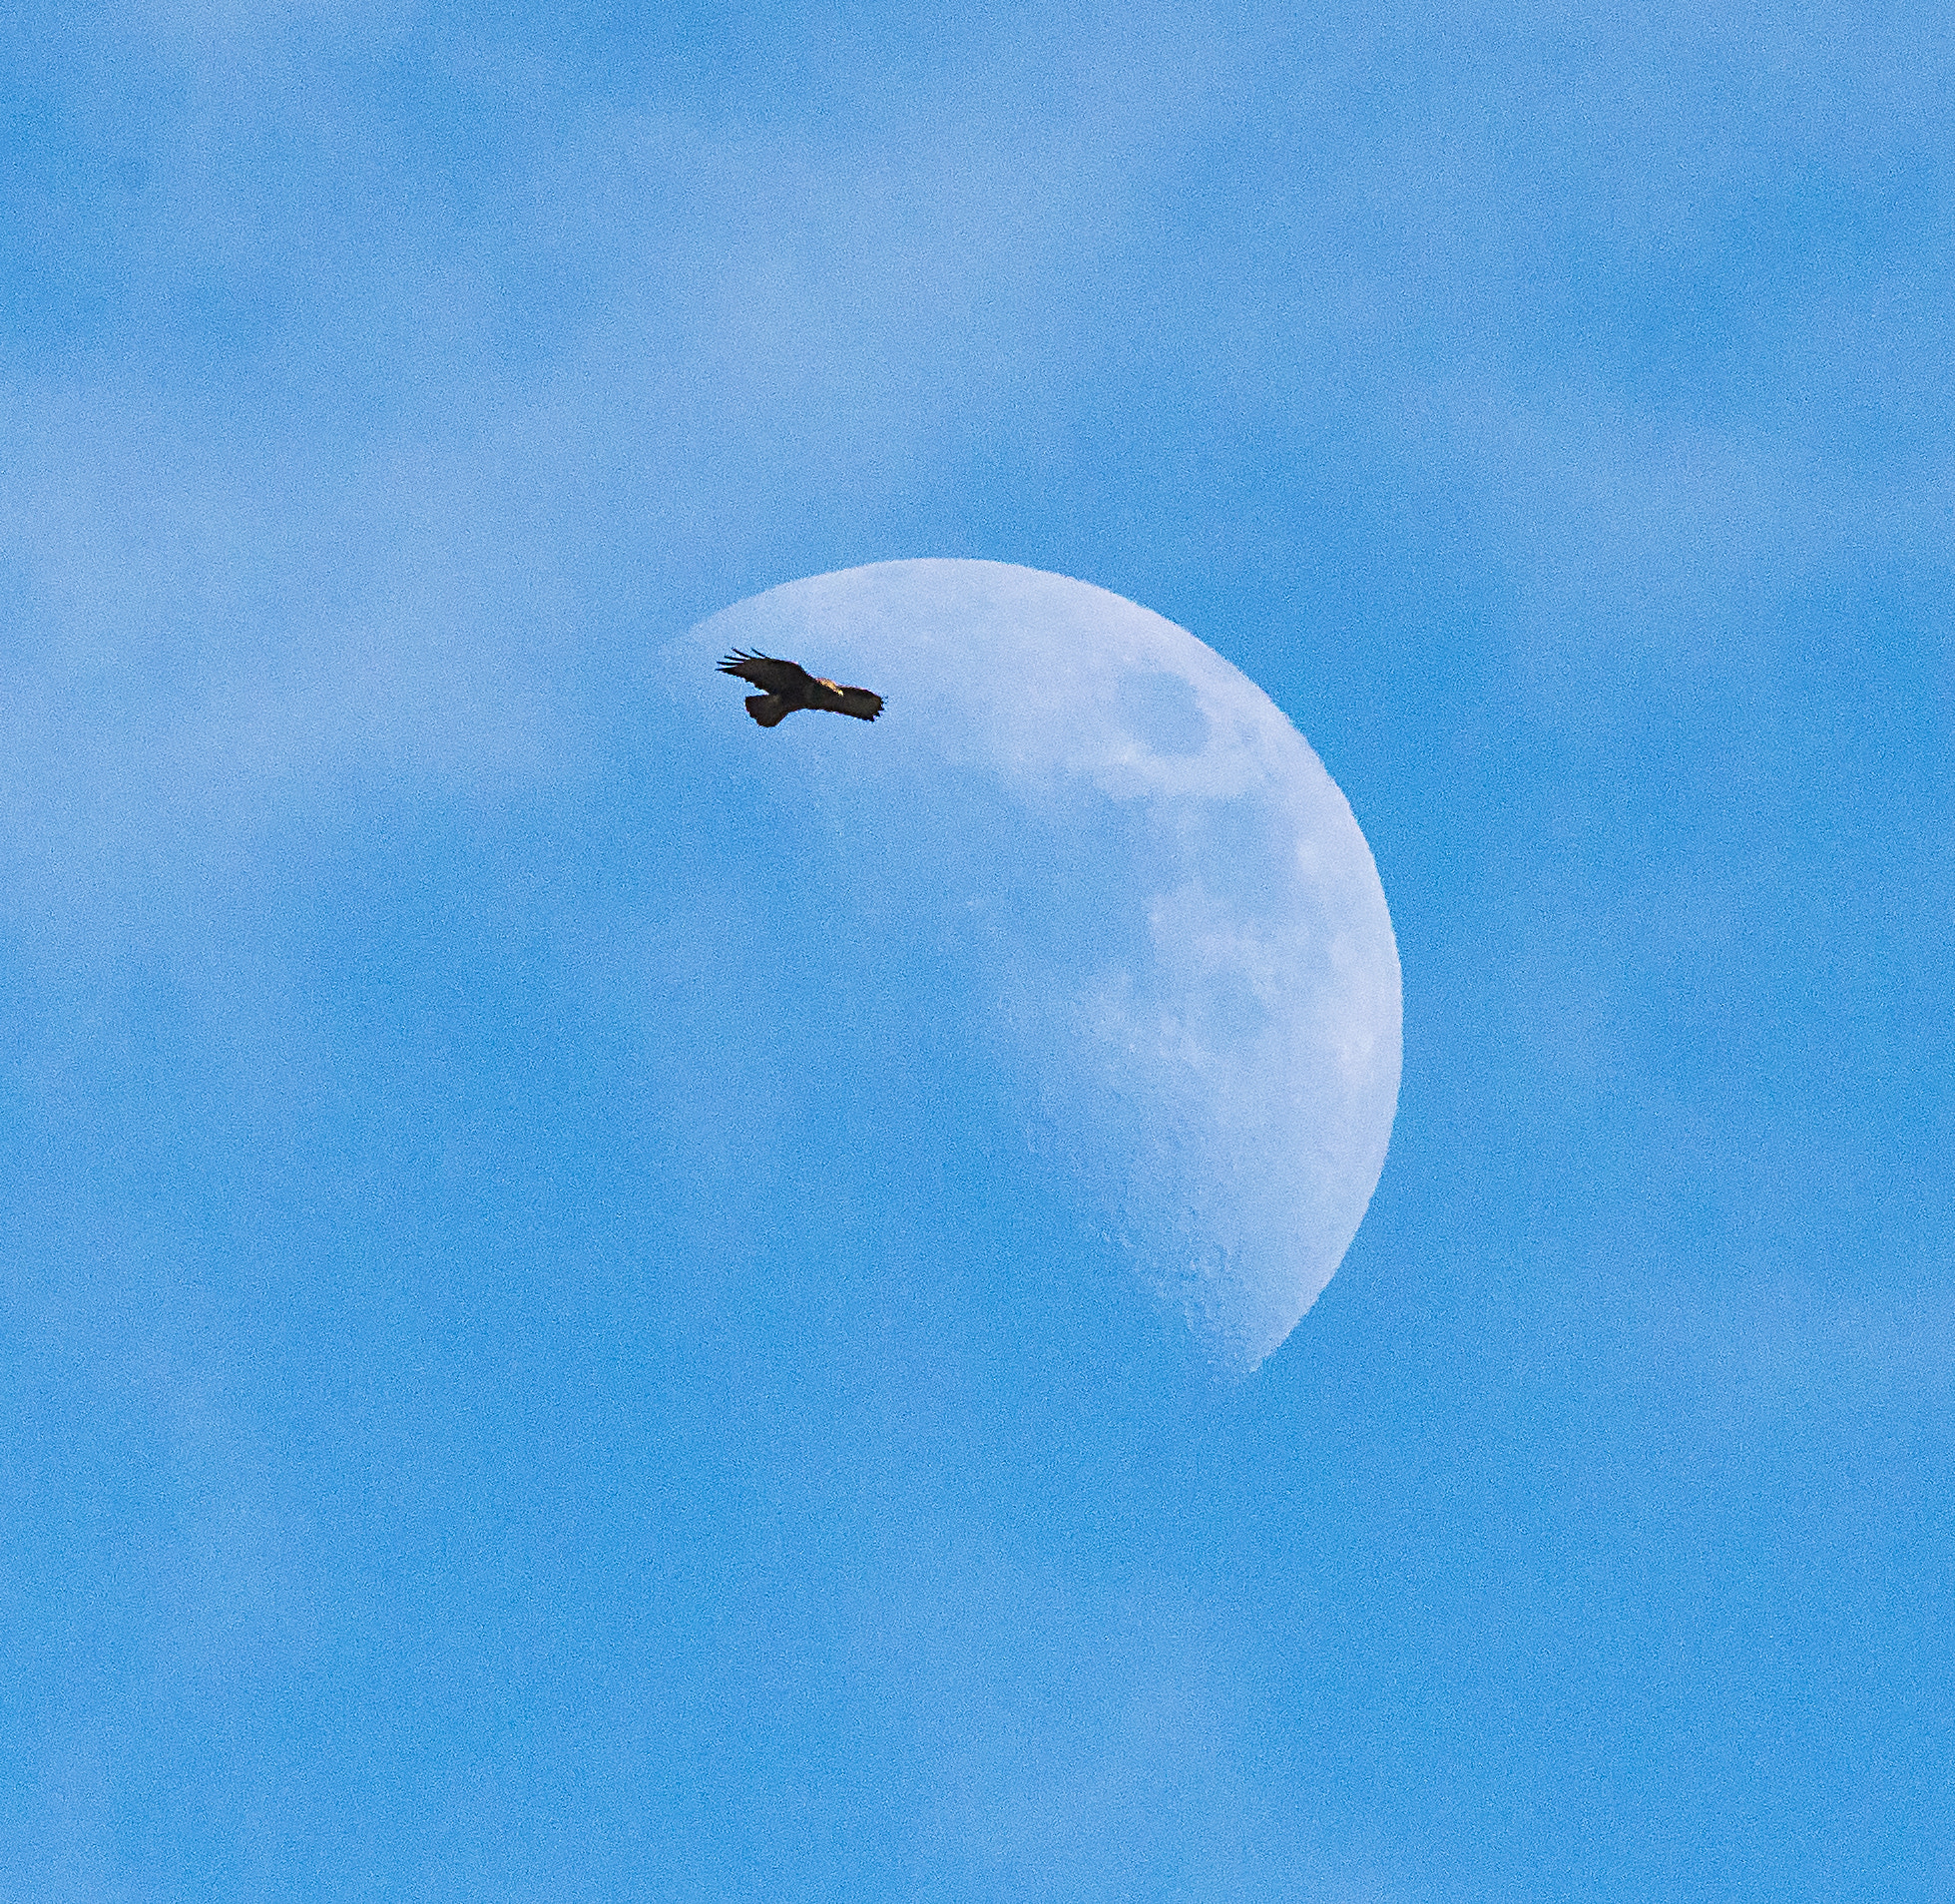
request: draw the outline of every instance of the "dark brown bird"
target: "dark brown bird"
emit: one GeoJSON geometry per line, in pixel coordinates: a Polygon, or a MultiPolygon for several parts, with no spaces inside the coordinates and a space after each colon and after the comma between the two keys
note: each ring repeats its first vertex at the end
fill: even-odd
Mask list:
{"type": "Polygon", "coordinates": [[[720,666],[720,671],[744,680],[764,691],[745,698],[744,706],[755,721],[764,727],[774,726],[792,712],[802,709],[831,711],[865,720],[875,720],[885,704],[882,697],[869,691],[812,676],[792,662],[734,650],[720,666]]]}

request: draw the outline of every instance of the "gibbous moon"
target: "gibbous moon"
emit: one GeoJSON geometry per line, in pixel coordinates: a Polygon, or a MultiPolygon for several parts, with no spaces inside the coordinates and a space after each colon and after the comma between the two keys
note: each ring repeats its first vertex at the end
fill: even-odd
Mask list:
{"type": "Polygon", "coordinates": [[[1307,743],[1256,686],[1192,635],[1148,610],[1081,581],[991,562],[919,559],[854,569],[781,586],[713,616],[667,652],[668,686],[712,731],[716,753],[814,808],[870,912],[869,964],[881,931],[902,939],[956,945],[970,979],[930,1009],[979,1015],[1026,1130],[1069,1176],[1147,1286],[1177,1311],[1220,1368],[1252,1371],[1285,1337],[1338,1268],[1379,1180],[1395,1111],[1401,1064],[1401,977],[1390,917],[1373,859],[1347,802],[1307,743]],[[880,692],[888,706],[874,726],[811,711],[761,732],[714,664],[733,648],[793,659],[815,674],[880,692]]]}

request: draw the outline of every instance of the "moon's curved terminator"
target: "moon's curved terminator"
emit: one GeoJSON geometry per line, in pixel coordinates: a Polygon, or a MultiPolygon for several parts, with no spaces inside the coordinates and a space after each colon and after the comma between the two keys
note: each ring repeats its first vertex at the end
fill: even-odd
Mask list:
{"type": "Polygon", "coordinates": [[[776,726],[788,714],[801,709],[825,710],[873,721],[885,706],[882,697],[870,691],[814,677],[793,662],[735,650],[719,665],[722,672],[749,682],[764,692],[745,698],[744,706],[754,720],[763,727],[776,726]]]}

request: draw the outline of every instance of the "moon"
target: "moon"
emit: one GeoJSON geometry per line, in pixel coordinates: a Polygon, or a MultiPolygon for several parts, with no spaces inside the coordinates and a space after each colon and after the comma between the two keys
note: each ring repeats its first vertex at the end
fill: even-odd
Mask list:
{"type": "Polygon", "coordinates": [[[663,656],[667,684],[732,767],[771,799],[812,808],[871,970],[914,971],[918,947],[954,953],[960,979],[928,1009],[974,1014],[1013,1107],[1156,1298],[1180,1314],[1205,1355],[1225,1373],[1251,1372],[1283,1341],[1338,1268],[1380,1179],[1396,1107],[1402,1058],[1401,974],[1389,913],[1373,858],[1348,803],[1308,744],[1256,685],[1187,631],[1114,593],[1062,576],[981,560],[907,560],[851,569],[773,588],[705,620],[663,656]],[[874,726],[810,711],[761,732],[713,664],[733,648],[791,658],[816,674],[878,691],[888,704],[874,726]]]}

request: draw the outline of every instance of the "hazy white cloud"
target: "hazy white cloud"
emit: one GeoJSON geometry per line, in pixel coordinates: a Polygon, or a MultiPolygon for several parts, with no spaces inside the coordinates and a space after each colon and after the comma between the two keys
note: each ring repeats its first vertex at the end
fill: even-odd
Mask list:
{"type": "Polygon", "coordinates": [[[1686,424],[1595,391],[1563,391],[1542,402],[1484,393],[1445,406],[1442,442],[1467,488],[1515,625],[1522,678],[1540,711],[1567,721],[1624,692],[1676,693],[1681,681],[1718,681],[1754,662],[1775,611],[1838,541],[1842,530],[1814,477],[1782,445],[1686,424]]]}
{"type": "Polygon", "coordinates": [[[16,385],[6,396],[15,457],[0,484],[7,522],[0,553],[11,580],[5,665],[8,767],[0,781],[0,847],[12,863],[16,917],[30,937],[75,915],[99,926],[241,852],[267,826],[354,796],[418,788],[488,799],[580,770],[553,650],[562,642],[567,604],[550,548],[513,526],[456,444],[439,455],[400,445],[350,475],[306,461],[288,444],[242,443],[174,416],[128,388],[56,391],[16,385]]]}
{"type": "Polygon", "coordinates": [[[1300,1904],[1383,1904],[1387,1888],[1357,1858],[1331,1856],[1298,1794],[1261,1764],[1254,1732],[1254,1688],[1242,1681],[1223,1609],[1166,1579],[1134,1579],[1116,1599],[1070,1603],[1057,1583],[1018,1582],[1026,1652],[978,1664],[953,1693],[956,1741],[931,1780],[935,1798],[917,1831],[922,1862],[957,1874],[920,1895],[948,1900],[978,1889],[998,1898],[1174,1896],[1191,1900],[1295,1899],[1300,1904]]]}

